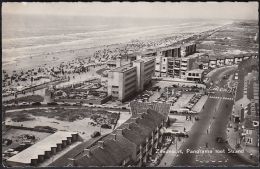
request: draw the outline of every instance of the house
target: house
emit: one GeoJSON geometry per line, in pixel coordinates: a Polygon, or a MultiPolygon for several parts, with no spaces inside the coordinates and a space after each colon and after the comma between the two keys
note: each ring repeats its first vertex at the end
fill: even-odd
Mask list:
{"type": "Polygon", "coordinates": [[[212,58],[210,59],[209,60],[209,68],[214,68],[212,69],[216,68],[217,64],[217,59],[213,58],[212,58]]]}
{"type": "Polygon", "coordinates": [[[226,65],[225,64],[225,59],[223,58],[218,58],[217,61],[216,65],[219,67],[226,65]]]}
{"type": "Polygon", "coordinates": [[[226,65],[233,65],[234,63],[234,58],[232,57],[226,57],[224,63],[226,65]]]}
{"type": "Polygon", "coordinates": [[[241,55],[236,56],[234,58],[234,62],[235,64],[239,64],[243,59],[243,56],[241,55]]]}

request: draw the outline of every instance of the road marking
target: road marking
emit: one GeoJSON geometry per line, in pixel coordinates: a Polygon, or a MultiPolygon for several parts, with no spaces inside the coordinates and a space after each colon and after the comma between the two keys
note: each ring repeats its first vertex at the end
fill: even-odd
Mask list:
{"type": "Polygon", "coordinates": [[[222,161],[217,161],[220,163],[222,163],[222,161]]]}
{"type": "Polygon", "coordinates": [[[210,161],[214,163],[216,162],[214,161],[210,161]]]}

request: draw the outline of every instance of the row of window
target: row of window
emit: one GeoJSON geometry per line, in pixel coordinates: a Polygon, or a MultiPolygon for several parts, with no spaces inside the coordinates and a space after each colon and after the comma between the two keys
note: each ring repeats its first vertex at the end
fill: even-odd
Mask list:
{"type": "Polygon", "coordinates": [[[188,76],[194,76],[198,77],[199,75],[199,73],[188,73],[188,76]]]}

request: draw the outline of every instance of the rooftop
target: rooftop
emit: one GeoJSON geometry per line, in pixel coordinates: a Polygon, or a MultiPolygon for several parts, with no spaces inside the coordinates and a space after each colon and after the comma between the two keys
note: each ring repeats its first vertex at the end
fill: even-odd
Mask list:
{"type": "Polygon", "coordinates": [[[69,132],[59,131],[55,133],[38,142],[30,147],[22,151],[16,155],[8,159],[8,161],[18,162],[19,163],[30,164],[32,159],[38,159],[39,154],[40,155],[44,155],[45,153],[45,151],[51,151],[51,147],[57,147],[57,144],[62,144],[62,140],[67,140],[68,137],[72,137],[73,134],[78,134],[75,132],[69,132]]]}
{"type": "Polygon", "coordinates": [[[146,141],[146,137],[150,135],[153,130],[162,122],[164,117],[159,113],[154,110],[148,109],[145,111],[141,111],[143,113],[135,114],[129,119],[110,134],[107,136],[101,139],[103,144],[102,148],[99,144],[97,144],[90,148],[89,153],[84,155],[78,156],[75,160],[76,165],[81,166],[120,166],[127,157],[131,159],[132,155],[135,150],[133,145],[138,145],[146,141]]]}
{"type": "Polygon", "coordinates": [[[118,67],[114,69],[110,70],[110,72],[124,72],[133,68],[131,65],[132,64],[127,64],[125,65],[124,65],[120,67],[118,67]]]}

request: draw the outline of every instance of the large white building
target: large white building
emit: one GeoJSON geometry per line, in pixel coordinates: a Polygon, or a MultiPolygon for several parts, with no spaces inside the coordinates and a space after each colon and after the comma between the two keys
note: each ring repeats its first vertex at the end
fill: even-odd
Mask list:
{"type": "Polygon", "coordinates": [[[134,61],[131,63],[111,70],[108,74],[108,95],[110,95],[115,98],[116,98],[121,101],[123,101],[139,92],[143,90],[145,86],[149,84],[155,72],[155,59],[153,58],[143,58],[134,61]]]}

